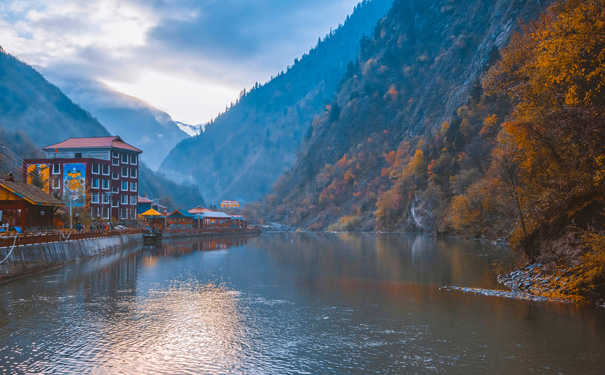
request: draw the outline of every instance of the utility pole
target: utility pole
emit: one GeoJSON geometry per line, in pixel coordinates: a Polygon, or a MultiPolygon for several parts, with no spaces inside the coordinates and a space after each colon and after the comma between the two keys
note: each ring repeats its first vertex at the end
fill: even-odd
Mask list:
{"type": "Polygon", "coordinates": [[[109,198],[109,215],[110,229],[112,225],[112,208],[113,210],[112,201],[112,197],[113,193],[110,191],[105,193],[109,198]]]}
{"type": "Polygon", "coordinates": [[[69,210],[70,216],[70,229],[73,229],[73,217],[72,213],[73,199],[73,194],[70,194],[70,208],[69,206],[70,212],[69,210]]]}

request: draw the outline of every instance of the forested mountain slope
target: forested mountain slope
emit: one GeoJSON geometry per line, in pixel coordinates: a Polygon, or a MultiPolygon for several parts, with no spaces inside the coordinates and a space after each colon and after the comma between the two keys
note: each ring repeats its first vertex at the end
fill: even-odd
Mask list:
{"type": "Polygon", "coordinates": [[[178,180],[196,181],[199,185],[205,197],[212,203],[223,199],[235,199],[249,201],[261,198],[269,192],[274,181],[295,162],[295,153],[312,121],[313,117],[322,112],[326,104],[337,90],[347,69],[353,69],[352,63],[359,52],[359,41],[363,33],[370,34],[378,20],[384,16],[391,5],[392,0],[364,0],[338,29],[331,33],[314,48],[292,66],[264,85],[257,85],[249,92],[243,92],[239,101],[207,126],[201,135],[183,141],[175,147],[163,163],[160,170],[178,180]]]}
{"type": "Polygon", "coordinates": [[[363,39],[359,63],[348,74],[334,101],[327,106],[324,114],[313,123],[312,131],[295,166],[275,184],[275,193],[264,202],[266,211],[289,214],[289,219],[299,227],[313,229],[373,229],[442,231],[451,225],[446,216],[451,197],[464,191],[489,165],[489,156],[498,126],[510,111],[509,100],[483,96],[480,80],[487,69],[499,59],[499,49],[505,47],[520,23],[538,15],[544,8],[544,2],[529,2],[518,0],[501,0],[490,2],[475,0],[450,1],[414,0],[410,1],[396,0],[385,19],[379,22],[371,39],[363,39]]]}
{"type": "Polygon", "coordinates": [[[69,137],[102,136],[109,135],[108,131],[86,111],[76,105],[55,86],[51,84],[36,70],[0,49],[0,126],[10,131],[24,131],[39,147],[59,142],[69,137]]]}

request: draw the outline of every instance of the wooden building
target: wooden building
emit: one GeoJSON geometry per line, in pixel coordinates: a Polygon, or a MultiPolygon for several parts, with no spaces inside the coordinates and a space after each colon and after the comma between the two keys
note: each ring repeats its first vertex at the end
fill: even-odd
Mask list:
{"type": "Polygon", "coordinates": [[[222,212],[207,211],[197,215],[201,215],[203,224],[203,228],[231,228],[231,216],[222,212]]]}
{"type": "Polygon", "coordinates": [[[186,211],[182,210],[176,210],[166,217],[167,223],[167,228],[186,229],[193,229],[194,215],[186,211]]]}
{"type": "Polygon", "coordinates": [[[1,222],[10,226],[20,226],[23,230],[33,227],[49,227],[53,225],[53,218],[54,214],[58,208],[65,205],[62,201],[43,191],[35,186],[24,183],[17,182],[11,179],[6,180],[0,180],[0,211],[2,214],[1,222]]]}
{"type": "Polygon", "coordinates": [[[221,208],[239,208],[240,206],[239,202],[238,201],[234,201],[227,200],[223,201],[220,203],[221,208]]]}

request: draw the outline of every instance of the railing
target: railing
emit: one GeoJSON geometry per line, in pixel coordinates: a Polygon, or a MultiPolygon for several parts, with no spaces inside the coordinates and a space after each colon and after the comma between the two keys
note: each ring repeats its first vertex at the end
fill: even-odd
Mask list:
{"type": "MultiPolygon", "coordinates": [[[[142,228],[129,228],[127,229],[119,230],[115,229],[110,231],[81,231],[71,230],[57,231],[35,234],[20,234],[16,242],[16,246],[37,244],[66,241],[89,239],[124,235],[142,233],[142,228]]],[[[8,236],[0,236],[0,248],[5,247],[11,247],[14,242],[14,235],[8,236]]]]}

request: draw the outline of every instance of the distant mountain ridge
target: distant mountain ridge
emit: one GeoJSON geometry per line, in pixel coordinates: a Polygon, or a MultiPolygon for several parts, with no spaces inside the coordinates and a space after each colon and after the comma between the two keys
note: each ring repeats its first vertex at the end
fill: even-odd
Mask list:
{"type": "Polygon", "coordinates": [[[150,168],[157,170],[162,161],[177,143],[191,135],[183,130],[182,126],[173,120],[169,114],[155,108],[139,99],[116,91],[101,83],[83,80],[49,76],[65,93],[77,103],[88,110],[95,117],[113,134],[117,134],[128,139],[137,139],[138,147],[144,151],[141,158],[150,168]]]}
{"type": "Polygon", "coordinates": [[[360,47],[359,42],[363,34],[371,34],[378,20],[384,16],[392,4],[392,0],[364,0],[338,29],[333,32],[300,59],[296,59],[294,65],[264,85],[256,85],[250,92],[245,92],[237,103],[206,126],[202,134],[182,141],[173,149],[161,165],[160,170],[178,180],[196,182],[209,202],[217,202],[223,199],[237,199],[245,202],[258,199],[268,193],[277,177],[295,162],[295,154],[315,116],[325,111],[325,106],[337,90],[347,70],[352,68],[360,47]]]}

